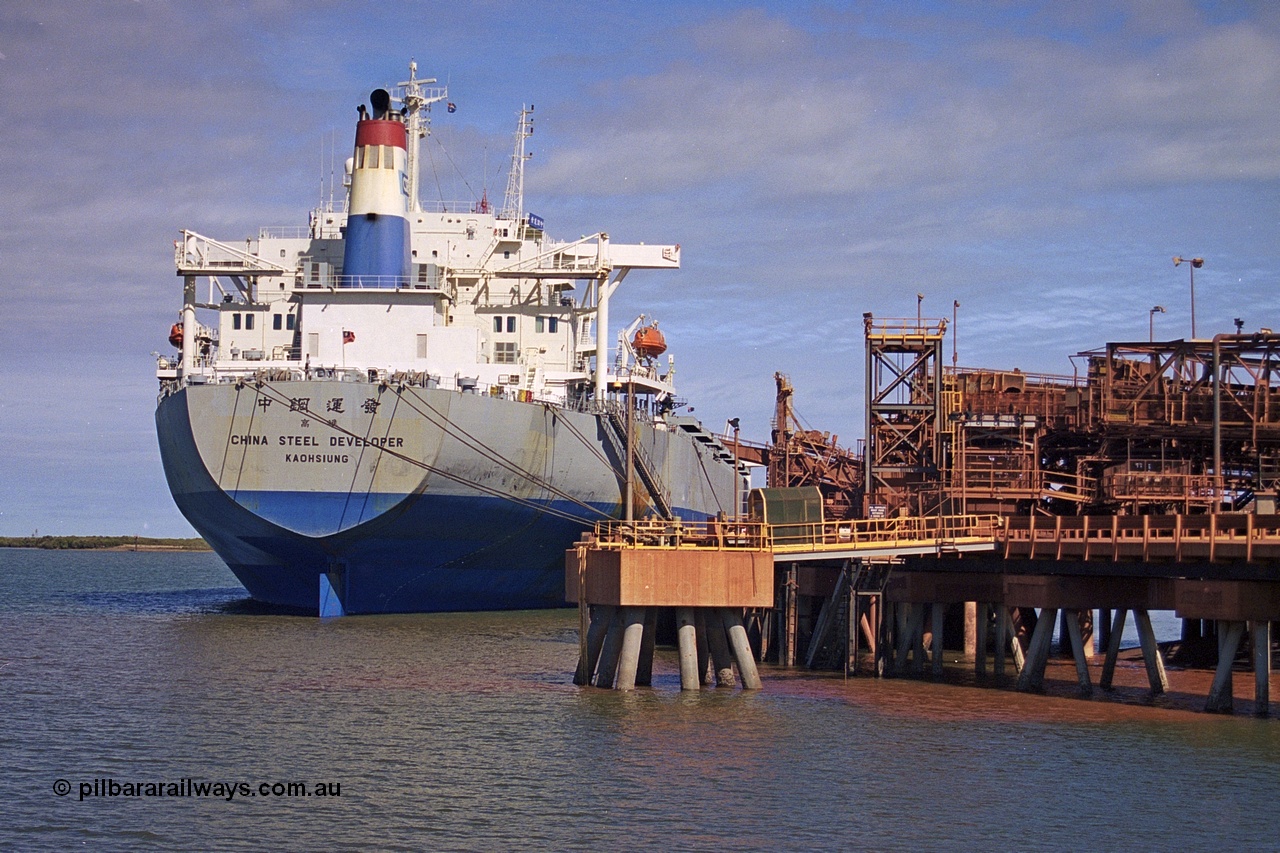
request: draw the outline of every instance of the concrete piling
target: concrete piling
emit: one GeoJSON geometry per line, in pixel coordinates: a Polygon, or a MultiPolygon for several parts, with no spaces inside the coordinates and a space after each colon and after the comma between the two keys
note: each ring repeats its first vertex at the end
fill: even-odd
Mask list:
{"type": "Polygon", "coordinates": [[[721,619],[726,626],[729,642],[734,658],[738,664],[743,687],[750,690],[760,690],[762,685],[748,638],[739,613],[726,608],[720,610],[721,619]]]}
{"type": "Polygon", "coordinates": [[[1162,656],[1159,649],[1147,609],[1134,609],[1134,616],[1152,693],[1157,696],[1168,691],[1168,681],[1162,656]]]}
{"type": "Polygon", "coordinates": [[[1232,713],[1234,707],[1232,670],[1235,656],[1244,633],[1245,625],[1244,621],[1220,621],[1217,627],[1218,645],[1218,662],[1214,680],[1204,710],[1211,712],[1232,713]]]}
{"type": "Polygon", "coordinates": [[[1255,715],[1260,716],[1269,716],[1269,681],[1271,670],[1271,631],[1270,620],[1250,621],[1248,629],[1253,641],[1255,680],[1255,715]]]}
{"type": "Polygon", "coordinates": [[[941,677],[943,673],[943,643],[945,612],[945,604],[937,602],[932,604],[932,627],[931,652],[932,674],[936,677],[941,677]]]}
{"type": "Polygon", "coordinates": [[[709,686],[713,683],[712,678],[709,674],[710,650],[708,643],[707,617],[708,613],[706,608],[696,607],[694,611],[697,649],[697,670],[698,680],[701,685],[709,686]]]}
{"type": "Polygon", "coordinates": [[[1093,689],[1088,664],[1088,655],[1084,646],[1084,639],[1081,626],[1081,612],[1067,610],[1066,627],[1070,642],[1070,647],[1076,666],[1079,688],[1081,695],[1086,696],[1092,695],[1093,689]]]}
{"type": "Polygon", "coordinates": [[[1109,631],[1107,649],[1099,685],[1104,690],[1111,690],[1112,684],[1123,632],[1125,627],[1127,610],[1120,608],[1115,611],[1114,620],[1109,631]]]}
{"type": "Polygon", "coordinates": [[[635,607],[623,608],[622,619],[622,640],[618,666],[616,689],[623,691],[633,690],[635,686],[646,617],[645,608],[635,607]]]}
{"type": "Polygon", "coordinates": [[[623,627],[621,613],[621,608],[614,608],[608,627],[598,664],[594,685],[600,687],[610,687],[614,685],[623,638],[623,627]]]}
{"type": "Polygon", "coordinates": [[[579,663],[574,679],[574,684],[580,686],[592,684],[594,676],[607,632],[616,608],[608,605],[595,605],[590,608],[591,621],[587,634],[585,659],[580,653],[579,663]]]}
{"type": "Polygon", "coordinates": [[[698,657],[696,618],[692,608],[683,607],[676,610],[677,637],[682,690],[699,690],[701,686],[701,678],[697,670],[698,657]]]}
{"type": "Polygon", "coordinates": [[[1019,676],[1016,688],[1020,691],[1039,691],[1043,689],[1044,674],[1051,648],[1053,632],[1058,613],[1057,608],[1044,608],[1039,614],[1028,651],[1025,664],[1019,676]]]}
{"type": "Polygon", "coordinates": [[[646,616],[644,624],[644,631],[637,670],[636,686],[652,686],[652,666],[656,640],[657,608],[649,607],[646,611],[646,616]]]}
{"type": "Polygon", "coordinates": [[[707,609],[704,615],[706,634],[716,687],[733,687],[736,683],[733,668],[733,659],[731,655],[726,630],[726,626],[720,611],[716,609],[707,609]]]}

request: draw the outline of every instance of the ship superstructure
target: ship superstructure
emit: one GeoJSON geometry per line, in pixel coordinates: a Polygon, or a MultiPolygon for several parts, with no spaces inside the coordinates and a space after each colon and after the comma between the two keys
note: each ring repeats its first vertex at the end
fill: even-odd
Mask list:
{"type": "Polygon", "coordinates": [[[184,284],[183,314],[170,335],[180,355],[160,357],[158,427],[166,472],[179,507],[259,599],[311,607],[325,585],[346,612],[472,609],[557,605],[561,552],[586,524],[625,513],[696,517],[732,511],[735,469],[731,454],[692,418],[678,416],[673,367],[655,324],[640,317],[609,347],[609,298],[632,269],[679,269],[680,246],[614,243],[605,232],[566,242],[550,239],[540,218],[523,210],[523,166],[533,109],[521,110],[508,190],[500,211],[481,202],[423,205],[417,198],[417,145],[428,133],[430,108],[448,96],[411,70],[410,79],[393,91],[377,90],[359,111],[354,152],[346,167],[347,203],[321,205],[301,228],[263,228],[255,239],[229,244],[186,230],[175,244],[175,264],[184,284]]]}

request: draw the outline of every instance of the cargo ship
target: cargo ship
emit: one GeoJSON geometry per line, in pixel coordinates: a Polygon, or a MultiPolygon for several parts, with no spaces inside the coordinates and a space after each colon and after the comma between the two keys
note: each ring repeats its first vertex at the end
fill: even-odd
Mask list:
{"type": "Polygon", "coordinates": [[[726,444],[697,421],[675,391],[675,363],[654,320],[632,317],[611,340],[609,307],[616,290],[632,270],[676,270],[681,265],[680,245],[620,244],[601,232],[567,242],[551,239],[541,218],[524,209],[524,169],[534,110],[521,108],[504,202],[423,203],[418,196],[420,143],[431,138],[431,107],[449,103],[447,92],[410,65],[409,81],[373,93],[357,110],[353,156],[346,162],[339,200],[322,201],[302,227],[262,228],[255,238],[228,243],[185,229],[174,243],[176,272],[184,285],[180,315],[168,334],[172,349],[157,357],[157,433],[165,475],[177,506],[256,600],[326,614],[518,609],[563,606],[563,553],[599,520],[651,517],[701,519],[732,511],[741,472],[726,444]]]}

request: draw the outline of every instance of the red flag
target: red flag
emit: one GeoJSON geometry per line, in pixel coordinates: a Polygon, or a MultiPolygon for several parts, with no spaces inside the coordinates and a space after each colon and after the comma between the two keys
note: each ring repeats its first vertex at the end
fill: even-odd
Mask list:
{"type": "Polygon", "coordinates": [[[347,330],[343,330],[342,335],[343,343],[344,345],[355,341],[355,333],[347,330]]]}

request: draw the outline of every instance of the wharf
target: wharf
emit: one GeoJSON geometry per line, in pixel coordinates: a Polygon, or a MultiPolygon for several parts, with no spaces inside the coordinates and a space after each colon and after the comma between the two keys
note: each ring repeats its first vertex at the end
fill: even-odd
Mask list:
{"type": "Polygon", "coordinates": [[[717,684],[732,683],[732,663],[738,664],[745,687],[760,684],[754,661],[768,655],[774,635],[778,663],[797,664],[802,595],[823,602],[811,625],[804,662],[811,666],[841,633],[845,671],[858,672],[862,656],[870,656],[875,674],[941,672],[948,608],[969,606],[976,674],[986,676],[988,652],[994,651],[994,676],[1003,678],[1007,657],[1012,657],[1021,690],[1042,690],[1055,626],[1061,622],[1064,647],[1069,640],[1081,694],[1094,690],[1090,668],[1093,615],[1098,610],[1106,653],[1098,686],[1110,689],[1127,615],[1133,614],[1153,695],[1169,689],[1164,663],[1152,632],[1149,611],[1172,609],[1181,619],[1210,624],[1217,637],[1219,662],[1205,709],[1232,710],[1232,665],[1246,635],[1252,639],[1256,711],[1268,712],[1271,622],[1280,620],[1280,515],[1218,514],[1209,516],[1061,517],[1054,519],[968,515],[769,524],[759,521],[648,521],[603,523],[567,554],[566,598],[581,605],[584,627],[578,682],[627,689],[646,682],[642,650],[653,648],[643,625],[653,625],[655,608],[676,607],[679,627],[688,626],[689,648],[682,647],[682,688],[697,689],[707,681],[707,657],[714,658],[717,684]],[[714,654],[722,632],[746,633],[742,615],[755,630],[749,658],[714,654]],[[636,652],[623,654],[622,635],[630,629],[636,652]],[[698,642],[710,622],[710,640],[698,642]]]}
{"type": "MultiPolygon", "coordinates": [[[[1014,369],[960,368],[953,337],[951,365],[944,365],[944,341],[955,320],[922,318],[862,318],[865,344],[864,437],[855,450],[840,447],[834,435],[807,427],[794,410],[795,388],[779,373],[770,442],[757,445],[727,436],[741,467],[764,466],[768,488],[752,491],[731,520],[696,524],[671,520],[604,523],[568,553],[566,587],[582,610],[584,642],[578,682],[612,687],[616,673],[598,667],[586,624],[604,637],[617,632],[595,618],[635,608],[630,617],[650,622],[657,607],[677,607],[696,623],[701,610],[713,608],[722,624],[742,623],[757,659],[859,672],[868,660],[875,675],[940,673],[945,638],[972,654],[977,677],[985,676],[990,655],[998,679],[1012,657],[1020,690],[1041,690],[1055,629],[1075,661],[1079,691],[1092,693],[1093,624],[1105,656],[1097,685],[1110,688],[1125,622],[1133,615],[1152,694],[1168,690],[1164,662],[1151,628],[1150,610],[1172,611],[1183,621],[1182,647],[1216,650],[1217,665],[1205,709],[1232,710],[1232,665],[1247,652],[1255,674],[1256,711],[1268,713],[1273,621],[1280,620],[1280,335],[1268,329],[1187,340],[1116,342],[1074,356],[1071,375],[1030,374],[1014,369]]],[[[705,683],[707,667],[700,657],[681,686],[693,690],[705,683]]]]}

